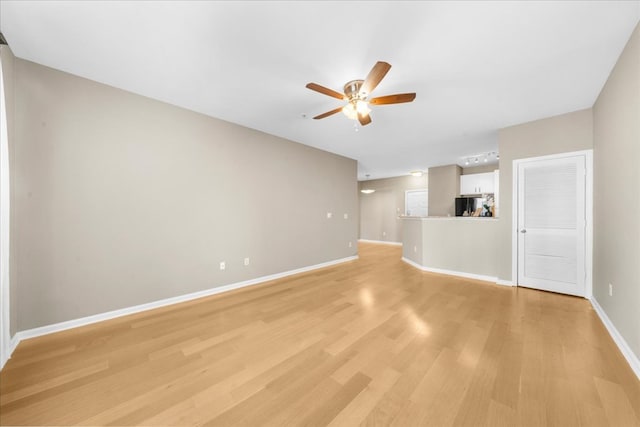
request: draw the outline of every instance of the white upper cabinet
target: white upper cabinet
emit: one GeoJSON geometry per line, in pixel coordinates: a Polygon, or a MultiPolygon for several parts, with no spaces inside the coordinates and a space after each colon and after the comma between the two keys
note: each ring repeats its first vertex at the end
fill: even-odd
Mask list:
{"type": "Polygon", "coordinates": [[[460,195],[473,195],[489,193],[495,193],[495,176],[494,172],[489,172],[487,173],[482,173],[466,175],[460,175],[460,195]]]}

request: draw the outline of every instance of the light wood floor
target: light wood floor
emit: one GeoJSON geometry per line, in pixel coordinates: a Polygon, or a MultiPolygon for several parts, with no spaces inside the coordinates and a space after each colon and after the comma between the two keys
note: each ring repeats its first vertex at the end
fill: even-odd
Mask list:
{"type": "Polygon", "coordinates": [[[0,375],[0,422],[4,425],[237,425],[367,425],[606,426],[640,426],[640,384],[586,300],[532,290],[505,287],[418,271],[400,261],[400,247],[360,244],[360,260],[250,288],[22,342],[0,375]]]}

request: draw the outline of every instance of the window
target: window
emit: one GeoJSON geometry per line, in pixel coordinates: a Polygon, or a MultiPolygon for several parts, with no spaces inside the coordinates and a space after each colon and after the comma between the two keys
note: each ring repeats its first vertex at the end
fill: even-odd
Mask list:
{"type": "Polygon", "coordinates": [[[417,190],[405,190],[405,215],[410,216],[423,217],[428,215],[428,190],[424,189],[417,190]]]}

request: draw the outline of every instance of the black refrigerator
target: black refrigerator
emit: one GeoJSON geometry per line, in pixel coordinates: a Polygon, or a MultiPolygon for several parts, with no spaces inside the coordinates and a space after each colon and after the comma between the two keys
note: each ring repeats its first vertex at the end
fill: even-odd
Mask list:
{"type": "Polygon", "coordinates": [[[477,208],[482,207],[482,198],[464,197],[457,197],[455,200],[455,216],[468,216],[473,214],[477,208]],[[467,211],[467,215],[463,214],[467,211]]]}

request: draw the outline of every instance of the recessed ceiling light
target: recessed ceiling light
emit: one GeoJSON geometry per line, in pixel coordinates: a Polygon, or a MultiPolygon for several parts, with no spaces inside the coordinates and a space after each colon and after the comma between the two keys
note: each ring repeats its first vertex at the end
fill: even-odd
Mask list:
{"type": "Polygon", "coordinates": [[[374,193],[376,191],[373,189],[363,189],[362,188],[361,193],[368,194],[374,193]]]}
{"type": "Polygon", "coordinates": [[[410,175],[417,177],[421,177],[423,174],[423,172],[421,171],[412,171],[411,170],[410,175]]]}

